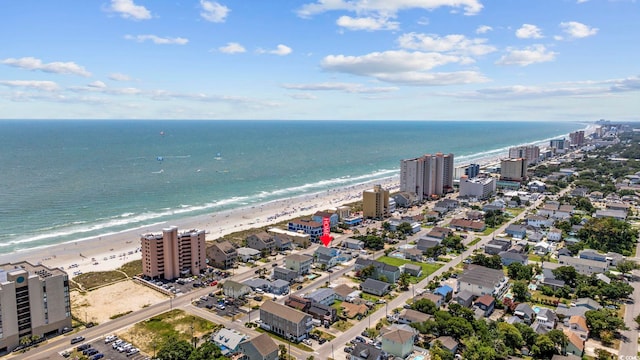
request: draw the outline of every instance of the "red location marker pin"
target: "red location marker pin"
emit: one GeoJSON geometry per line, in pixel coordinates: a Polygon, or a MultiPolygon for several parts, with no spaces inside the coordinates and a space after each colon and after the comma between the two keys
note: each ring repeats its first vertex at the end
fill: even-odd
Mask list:
{"type": "Polygon", "coordinates": [[[320,238],[320,239],[325,246],[327,248],[333,239],[334,238],[330,236],[330,218],[324,216],[323,221],[323,234],[320,238]]]}

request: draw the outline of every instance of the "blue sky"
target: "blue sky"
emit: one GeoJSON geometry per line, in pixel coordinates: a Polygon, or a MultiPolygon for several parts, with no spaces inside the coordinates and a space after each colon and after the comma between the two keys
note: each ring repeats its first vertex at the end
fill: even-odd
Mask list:
{"type": "Polygon", "coordinates": [[[91,0],[21,1],[0,0],[0,118],[105,119],[287,119],[528,120],[590,121],[602,118],[613,120],[637,120],[640,106],[640,4],[634,0],[286,0],[155,1],[147,0],[91,0]]]}

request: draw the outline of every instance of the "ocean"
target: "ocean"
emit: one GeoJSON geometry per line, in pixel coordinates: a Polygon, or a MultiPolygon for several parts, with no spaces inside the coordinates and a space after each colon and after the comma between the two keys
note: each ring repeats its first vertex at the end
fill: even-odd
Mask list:
{"type": "Polygon", "coordinates": [[[586,127],[584,123],[555,122],[395,121],[115,121],[0,120],[0,253],[85,239],[157,223],[260,203],[399,175],[399,160],[437,152],[454,153],[456,163],[463,163],[493,156],[506,155],[509,146],[543,142],[586,127]]]}

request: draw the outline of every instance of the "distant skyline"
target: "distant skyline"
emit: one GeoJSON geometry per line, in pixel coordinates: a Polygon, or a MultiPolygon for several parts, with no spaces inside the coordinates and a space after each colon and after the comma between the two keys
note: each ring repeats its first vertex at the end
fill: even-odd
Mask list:
{"type": "Polygon", "coordinates": [[[58,0],[53,1],[2,1],[0,12],[0,119],[203,119],[402,120],[513,120],[594,121],[602,118],[614,121],[637,120],[640,112],[640,38],[640,3],[635,0],[538,0],[534,1],[430,0],[184,1],[117,0],[83,1],[58,0]]]}

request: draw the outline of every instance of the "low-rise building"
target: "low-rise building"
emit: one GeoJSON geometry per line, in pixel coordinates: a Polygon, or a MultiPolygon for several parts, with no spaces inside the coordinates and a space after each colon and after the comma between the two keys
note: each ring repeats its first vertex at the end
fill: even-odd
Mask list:
{"type": "Polygon", "coordinates": [[[604,273],[609,269],[608,263],[587,259],[565,256],[558,256],[558,263],[561,265],[574,267],[577,273],[588,276],[598,273],[604,273]]]}
{"type": "Polygon", "coordinates": [[[313,262],[313,257],[303,254],[292,254],[285,258],[285,268],[295,271],[299,275],[305,275],[309,273],[313,262]]]}
{"type": "Polygon", "coordinates": [[[526,227],[523,225],[514,224],[510,224],[505,230],[506,233],[511,236],[518,239],[522,239],[525,238],[526,234],[526,227]]]}
{"type": "Polygon", "coordinates": [[[484,317],[486,317],[490,316],[493,312],[495,308],[495,298],[492,296],[487,294],[477,298],[474,303],[475,306],[479,309],[480,309],[484,317]]]}
{"type": "Polygon", "coordinates": [[[381,349],[378,349],[372,345],[364,343],[357,343],[354,348],[349,355],[349,360],[383,360],[383,354],[381,349]]]}
{"type": "Polygon", "coordinates": [[[273,279],[276,280],[282,280],[286,281],[290,283],[294,281],[299,275],[296,271],[281,267],[275,267],[273,273],[273,279]]]}
{"type": "Polygon", "coordinates": [[[511,241],[509,240],[497,239],[492,239],[485,245],[484,250],[486,254],[492,255],[496,255],[500,253],[500,252],[507,251],[511,246],[511,241]]]}
{"type": "Polygon", "coordinates": [[[221,349],[221,353],[226,356],[233,353],[237,352],[239,349],[239,344],[248,338],[246,335],[226,328],[223,328],[211,335],[211,338],[209,339],[221,349]]]}
{"type": "Polygon", "coordinates": [[[404,309],[398,314],[397,321],[400,324],[410,324],[416,322],[422,322],[430,320],[434,317],[416,310],[410,309],[404,309]]]}
{"type": "Polygon", "coordinates": [[[243,355],[242,360],[278,360],[278,353],[279,349],[278,346],[268,334],[263,333],[249,340],[245,340],[239,344],[238,348],[243,355]]]}
{"type": "Polygon", "coordinates": [[[360,292],[360,291],[352,288],[347,285],[343,284],[341,284],[333,288],[335,295],[335,299],[341,301],[347,301],[347,299],[351,298],[355,298],[360,292]]]}
{"type": "Polygon", "coordinates": [[[499,299],[505,294],[508,288],[508,282],[502,270],[497,270],[477,265],[468,265],[462,274],[458,278],[458,283],[460,291],[468,291],[477,296],[481,296],[487,294],[499,299]]]}
{"type": "Polygon", "coordinates": [[[238,256],[237,252],[235,248],[230,242],[225,240],[226,241],[217,242],[213,243],[210,247],[207,248],[207,255],[210,260],[210,264],[216,267],[223,269],[227,269],[232,268],[235,264],[238,256]]]}
{"type": "Polygon", "coordinates": [[[393,355],[401,358],[405,358],[412,353],[415,340],[417,336],[417,331],[409,326],[405,326],[401,327],[397,327],[389,329],[381,334],[381,349],[387,354],[393,355]]]}
{"type": "Polygon", "coordinates": [[[575,315],[569,318],[568,324],[570,331],[574,333],[579,336],[583,340],[587,341],[589,334],[589,330],[587,324],[585,316],[575,315]]]}
{"type": "Polygon", "coordinates": [[[239,298],[251,293],[252,290],[251,287],[245,284],[241,283],[231,280],[226,280],[223,284],[223,291],[224,295],[230,297],[235,298],[239,298]]]}
{"type": "Polygon", "coordinates": [[[364,242],[360,240],[349,238],[347,239],[342,241],[342,246],[348,249],[355,250],[360,250],[364,249],[364,242]]]}
{"type": "Polygon", "coordinates": [[[526,303],[521,303],[516,306],[516,307],[514,311],[514,315],[520,318],[527,324],[531,324],[535,319],[536,315],[535,311],[531,308],[531,306],[526,303]]]}
{"type": "Polygon", "coordinates": [[[260,327],[277,334],[287,339],[295,341],[300,341],[307,338],[313,326],[312,316],[284,305],[279,304],[271,300],[267,300],[260,306],[260,327]]]}
{"type": "Polygon", "coordinates": [[[343,262],[350,260],[351,257],[345,253],[341,252],[340,249],[321,246],[316,249],[314,253],[314,258],[316,263],[324,266],[328,269],[333,267],[343,262]]]}
{"type": "Polygon", "coordinates": [[[403,271],[408,274],[412,276],[418,277],[422,275],[422,267],[418,265],[408,263],[404,265],[403,266],[403,271]]]}
{"type": "Polygon", "coordinates": [[[237,255],[239,260],[243,262],[255,261],[261,257],[261,252],[255,249],[247,247],[243,247],[236,249],[237,255]]]}
{"type": "Polygon", "coordinates": [[[334,227],[338,225],[339,221],[339,215],[336,213],[334,213],[326,211],[318,211],[312,216],[312,220],[319,223],[322,223],[324,218],[328,218],[330,222],[330,227],[334,227]]]}
{"type": "Polygon", "coordinates": [[[312,302],[318,303],[330,306],[335,302],[336,294],[333,288],[320,288],[310,293],[304,297],[313,301],[312,302]]]}
{"type": "Polygon", "coordinates": [[[456,341],[453,337],[449,336],[441,336],[431,341],[433,342],[429,343],[433,346],[437,343],[439,343],[442,349],[446,350],[452,353],[456,353],[457,350],[459,345],[458,341],[456,341]]]}
{"type": "Polygon", "coordinates": [[[380,281],[372,278],[368,278],[360,285],[363,292],[379,296],[382,296],[389,292],[390,288],[390,284],[386,282],[380,281]]]}
{"type": "Polygon", "coordinates": [[[270,253],[276,248],[276,244],[275,240],[272,235],[266,232],[261,232],[255,234],[249,235],[246,239],[247,247],[263,252],[270,253]]]}
{"type": "Polygon", "coordinates": [[[508,266],[513,263],[519,263],[522,265],[527,265],[528,263],[528,257],[525,255],[520,253],[509,251],[503,251],[498,254],[500,256],[502,264],[505,266],[508,266]]]}
{"type": "Polygon", "coordinates": [[[323,234],[322,223],[317,222],[309,219],[293,219],[288,224],[288,230],[296,232],[297,231],[301,231],[309,235],[312,242],[317,242],[322,234],[323,234]]]}
{"type": "Polygon", "coordinates": [[[311,244],[310,235],[303,232],[290,231],[278,228],[271,228],[266,231],[271,234],[272,234],[276,242],[276,246],[280,248],[290,248],[292,243],[301,248],[307,248],[311,244]]]}
{"type": "Polygon", "coordinates": [[[399,279],[401,272],[399,267],[374,260],[366,259],[362,258],[358,258],[355,263],[354,271],[359,271],[369,266],[373,266],[374,270],[373,276],[378,280],[382,279],[386,279],[386,282],[391,283],[395,283],[399,279]]]}
{"type": "Polygon", "coordinates": [[[566,353],[575,356],[580,360],[584,354],[585,340],[580,338],[577,334],[574,333],[570,330],[565,329],[564,332],[567,337],[567,345],[565,349],[566,353]]]}

